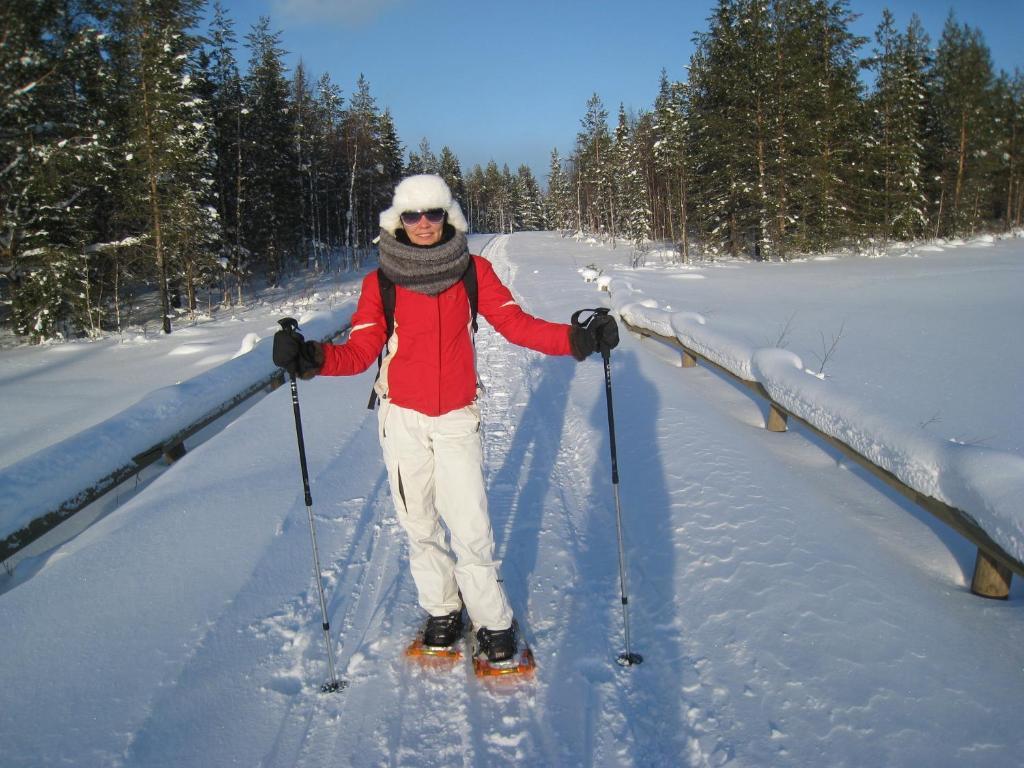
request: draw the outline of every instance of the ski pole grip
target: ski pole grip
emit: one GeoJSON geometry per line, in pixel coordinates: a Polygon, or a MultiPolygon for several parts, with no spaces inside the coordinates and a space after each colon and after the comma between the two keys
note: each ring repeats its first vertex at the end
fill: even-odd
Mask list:
{"type": "Polygon", "coordinates": [[[593,318],[599,315],[609,315],[610,309],[601,307],[603,308],[583,309],[577,310],[571,317],[571,324],[575,327],[580,327],[584,328],[588,327],[593,318]],[[591,313],[585,320],[581,321],[580,317],[586,313],[591,313]]]}

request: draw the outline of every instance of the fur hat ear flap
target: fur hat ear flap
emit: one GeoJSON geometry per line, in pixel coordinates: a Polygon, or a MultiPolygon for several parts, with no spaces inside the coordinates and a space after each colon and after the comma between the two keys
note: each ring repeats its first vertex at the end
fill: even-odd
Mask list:
{"type": "Polygon", "coordinates": [[[391,207],[382,212],[379,217],[380,227],[394,236],[401,226],[401,213],[408,211],[421,211],[439,208],[446,211],[448,221],[455,229],[464,233],[468,231],[468,224],[458,203],[453,197],[448,186],[440,176],[432,174],[420,174],[405,178],[396,187],[391,207]]]}

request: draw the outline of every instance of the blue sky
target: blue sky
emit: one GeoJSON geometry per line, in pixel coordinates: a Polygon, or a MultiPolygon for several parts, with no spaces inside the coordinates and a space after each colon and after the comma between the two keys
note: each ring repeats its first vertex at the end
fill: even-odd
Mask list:
{"type": "MultiPolygon", "coordinates": [[[[571,151],[587,101],[595,91],[602,97],[613,126],[620,101],[631,111],[652,107],[662,67],[675,79],[684,79],[696,32],[704,31],[714,2],[627,0],[612,2],[573,0],[514,0],[502,3],[455,0],[222,0],[241,41],[260,15],[270,16],[272,29],[280,31],[290,67],[301,57],[314,78],[326,72],[349,95],[360,73],[365,74],[379,106],[390,107],[402,142],[413,150],[425,136],[436,154],[446,144],[459,158],[465,172],[492,159],[515,170],[522,162],[530,165],[544,185],[551,150],[556,146],[564,157],[571,151]]],[[[981,29],[997,66],[1009,72],[1024,67],[1024,2],[1020,0],[975,0],[971,2],[851,0],[851,10],[861,15],[853,30],[870,38],[887,6],[903,29],[915,10],[935,42],[951,8],[959,21],[981,29]]],[[[238,58],[245,65],[247,52],[239,51],[238,58]]]]}

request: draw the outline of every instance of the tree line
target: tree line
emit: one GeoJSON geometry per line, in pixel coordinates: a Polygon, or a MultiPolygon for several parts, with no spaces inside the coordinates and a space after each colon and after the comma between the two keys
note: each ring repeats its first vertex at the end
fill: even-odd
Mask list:
{"type": "Polygon", "coordinates": [[[906,29],[897,29],[891,12],[885,11],[871,41],[851,33],[852,14],[845,0],[718,0],[706,31],[698,34],[686,81],[672,81],[663,70],[654,107],[631,117],[620,107],[615,129],[609,127],[607,110],[596,93],[589,101],[572,154],[564,161],[554,151],[549,172],[548,211],[554,227],[633,242],[638,260],[651,240],[676,242],[680,259],[718,254],[780,259],[847,245],[866,247],[893,240],[965,236],[1024,224],[1024,74],[996,72],[982,34],[950,16],[934,49],[915,14],[906,29]]]}
{"type": "Polygon", "coordinates": [[[227,303],[240,301],[244,284],[256,277],[274,284],[291,269],[346,267],[362,258],[377,232],[377,217],[404,171],[404,152],[389,111],[379,107],[362,75],[347,98],[327,74],[314,79],[301,62],[288,73],[279,36],[264,17],[239,42],[232,21],[217,3],[206,35],[197,33],[203,0],[7,0],[0,14],[0,281],[10,324],[17,333],[37,340],[121,329],[137,318],[139,296],[157,291],[163,330],[169,334],[177,314],[197,307],[203,291],[227,303]],[[249,58],[244,70],[235,57],[242,50],[249,58]]]}
{"type": "Polygon", "coordinates": [[[718,0],[706,30],[697,35],[685,82],[662,74],[655,104],[632,115],[620,105],[613,128],[597,93],[588,102],[574,146],[565,158],[553,149],[544,192],[528,166],[475,165],[467,174],[447,145],[436,155],[425,138],[407,156],[388,108],[379,106],[362,74],[348,95],[326,74],[314,77],[301,62],[289,74],[278,34],[264,17],[239,41],[229,15],[216,3],[205,35],[197,32],[204,0],[7,0],[0,10],[0,304],[15,332],[36,340],[122,329],[137,319],[139,298],[156,292],[165,333],[179,313],[197,309],[202,296],[240,303],[244,286],[255,279],[274,284],[291,270],[349,268],[361,264],[377,233],[377,218],[403,174],[432,171],[446,178],[475,232],[556,229],[632,244],[637,262],[652,242],[676,243],[681,261],[723,253],[775,260],[846,245],[865,247],[891,240],[962,236],[1024,224],[1024,75],[996,72],[982,34],[950,17],[935,48],[916,17],[902,30],[886,10],[871,41],[853,35],[847,0],[718,0]]]}

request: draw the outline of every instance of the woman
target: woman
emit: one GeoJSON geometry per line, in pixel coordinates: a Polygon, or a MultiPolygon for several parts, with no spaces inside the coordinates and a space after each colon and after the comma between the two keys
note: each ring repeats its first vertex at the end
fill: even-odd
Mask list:
{"type": "Polygon", "coordinates": [[[573,355],[580,361],[595,351],[613,348],[619,340],[614,318],[599,315],[585,328],[544,321],[523,312],[485,258],[469,253],[466,237],[467,222],[444,180],[435,175],[415,175],[402,180],[396,188],[391,207],[380,214],[380,268],[365,277],[348,341],[339,345],[305,341],[298,333],[281,331],[275,336],[274,363],[305,378],[315,375],[351,375],[365,371],[387,344],[374,390],[379,397],[378,431],[398,518],[408,536],[410,569],[418,591],[420,605],[429,613],[421,643],[434,649],[452,645],[462,633],[464,607],[477,634],[479,648],[492,663],[509,659],[517,649],[512,610],[500,582],[483,476],[477,379],[471,329],[471,295],[475,288],[478,311],[501,335],[514,343],[551,355],[573,355]],[[393,331],[389,334],[382,287],[393,283],[393,331]],[[476,281],[463,278],[471,269],[476,281]],[[450,548],[441,521],[450,533],[450,548]]]}

